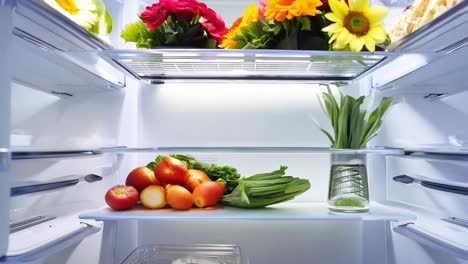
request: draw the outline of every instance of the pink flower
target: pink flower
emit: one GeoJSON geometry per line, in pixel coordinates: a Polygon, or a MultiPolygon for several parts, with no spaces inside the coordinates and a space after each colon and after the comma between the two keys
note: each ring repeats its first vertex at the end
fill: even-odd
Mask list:
{"type": "Polygon", "coordinates": [[[145,22],[148,29],[154,29],[161,25],[166,20],[169,15],[175,15],[177,19],[187,23],[193,20],[197,13],[201,14],[198,22],[202,25],[211,38],[215,39],[219,45],[220,44],[224,35],[227,31],[224,20],[213,10],[207,7],[206,4],[199,2],[196,0],[160,0],[159,2],[147,7],[140,15],[140,18],[145,22]]]}
{"type": "Polygon", "coordinates": [[[259,12],[258,14],[261,21],[265,21],[265,19],[264,15],[265,9],[267,5],[267,0],[259,0],[259,12]]]}
{"type": "Polygon", "coordinates": [[[201,17],[199,21],[205,29],[210,36],[217,41],[218,44],[221,44],[223,36],[224,36],[228,29],[226,28],[225,23],[221,16],[220,16],[213,10],[209,8],[207,8],[205,12],[201,13],[201,17]]]}
{"type": "Polygon", "coordinates": [[[165,6],[161,3],[156,3],[154,4],[146,7],[144,11],[140,14],[140,19],[144,21],[145,22],[148,29],[154,29],[161,25],[166,19],[168,15],[170,10],[165,6]]]}
{"type": "Polygon", "coordinates": [[[196,15],[198,11],[201,14],[205,12],[206,12],[207,6],[203,3],[199,2],[195,0],[160,0],[160,3],[162,3],[169,8],[171,14],[174,14],[178,16],[178,18],[185,22],[190,22],[196,15]]]}

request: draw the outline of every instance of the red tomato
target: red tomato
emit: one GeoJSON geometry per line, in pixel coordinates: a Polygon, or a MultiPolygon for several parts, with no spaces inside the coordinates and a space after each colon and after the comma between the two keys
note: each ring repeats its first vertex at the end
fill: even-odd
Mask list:
{"type": "Polygon", "coordinates": [[[201,184],[196,187],[193,193],[193,196],[194,202],[196,206],[201,208],[215,205],[221,198],[223,194],[224,188],[222,185],[216,182],[206,182],[201,184]]]}
{"type": "Polygon", "coordinates": [[[200,184],[202,183],[211,181],[211,180],[205,172],[200,170],[190,169],[189,172],[189,176],[185,184],[184,185],[189,191],[193,192],[196,187],[200,184]]]}
{"type": "Polygon", "coordinates": [[[153,171],[148,168],[144,166],[140,167],[138,167],[131,171],[127,177],[126,180],[126,185],[135,187],[139,193],[140,193],[147,187],[151,185],[159,185],[159,183],[155,176],[153,171]]]}
{"type": "Polygon", "coordinates": [[[105,196],[105,200],[109,207],[115,210],[124,210],[131,209],[138,201],[139,197],[139,193],[135,188],[131,186],[118,185],[111,188],[106,192],[105,196]]]}
{"type": "Polygon", "coordinates": [[[154,167],[154,173],[156,177],[162,185],[171,184],[179,185],[183,185],[187,180],[189,176],[189,173],[184,163],[177,159],[167,156],[154,167]]]}

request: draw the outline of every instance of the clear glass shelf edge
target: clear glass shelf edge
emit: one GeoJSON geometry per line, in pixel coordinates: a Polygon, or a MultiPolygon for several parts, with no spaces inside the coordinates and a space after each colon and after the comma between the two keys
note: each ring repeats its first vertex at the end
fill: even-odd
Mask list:
{"type": "Polygon", "coordinates": [[[185,211],[179,211],[168,208],[164,209],[150,210],[140,207],[127,211],[114,211],[107,207],[92,211],[86,212],[80,215],[80,219],[93,219],[99,221],[138,220],[250,220],[273,221],[287,221],[285,220],[295,221],[398,221],[414,220],[415,216],[400,212],[397,209],[377,203],[371,203],[370,209],[369,213],[361,214],[338,214],[330,213],[325,203],[283,203],[264,208],[254,209],[245,209],[226,206],[221,206],[203,209],[195,208],[185,211]]]}
{"type": "Polygon", "coordinates": [[[117,147],[115,148],[105,148],[98,150],[104,153],[108,152],[123,153],[142,153],[146,152],[151,153],[165,153],[169,154],[174,153],[273,153],[302,153],[306,154],[323,153],[352,154],[372,154],[399,155],[404,154],[404,149],[394,148],[379,147],[364,149],[336,149],[325,147],[147,147],[149,148],[141,147],[117,147]]]}
{"type": "Polygon", "coordinates": [[[188,80],[192,79],[201,80],[227,79],[232,80],[285,80],[322,81],[326,82],[331,81],[352,81],[375,69],[395,54],[384,52],[361,52],[357,53],[349,52],[324,51],[312,50],[274,50],[252,49],[227,50],[219,49],[157,49],[143,50],[109,50],[100,52],[101,56],[107,57],[136,78],[146,80],[188,80]]]}

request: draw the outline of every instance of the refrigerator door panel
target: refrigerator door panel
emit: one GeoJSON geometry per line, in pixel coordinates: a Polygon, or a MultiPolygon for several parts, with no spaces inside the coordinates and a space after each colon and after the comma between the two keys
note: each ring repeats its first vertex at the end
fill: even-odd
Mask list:
{"type": "Polygon", "coordinates": [[[459,189],[468,187],[468,181],[466,174],[468,163],[467,157],[434,155],[399,156],[387,157],[387,197],[388,201],[399,206],[403,210],[411,211],[417,216],[417,220],[404,223],[393,223],[389,230],[389,256],[393,264],[407,263],[413,259],[418,259],[418,263],[450,263],[463,264],[468,263],[468,229],[464,224],[468,216],[466,208],[468,197],[458,192],[452,192],[448,189],[440,190],[429,188],[419,183],[418,180],[432,182],[459,189]],[[394,180],[395,176],[410,175],[417,180],[411,183],[404,183],[394,180]]]}
{"type": "Polygon", "coordinates": [[[10,157],[9,153],[10,143],[10,83],[9,50],[11,26],[11,10],[10,1],[0,1],[0,34],[1,38],[0,45],[0,126],[0,257],[6,252],[8,237],[8,218],[9,196],[9,163],[10,157]]]}

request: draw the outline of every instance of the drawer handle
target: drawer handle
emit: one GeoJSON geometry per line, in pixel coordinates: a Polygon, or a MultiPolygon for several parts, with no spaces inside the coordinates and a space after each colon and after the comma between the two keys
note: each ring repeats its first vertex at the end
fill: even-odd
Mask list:
{"type": "Polygon", "coordinates": [[[83,177],[75,179],[47,183],[30,185],[10,188],[12,197],[26,194],[39,192],[52,190],[69,186],[77,185],[80,181],[90,183],[102,180],[102,177],[94,174],[88,174],[83,177]]]}

